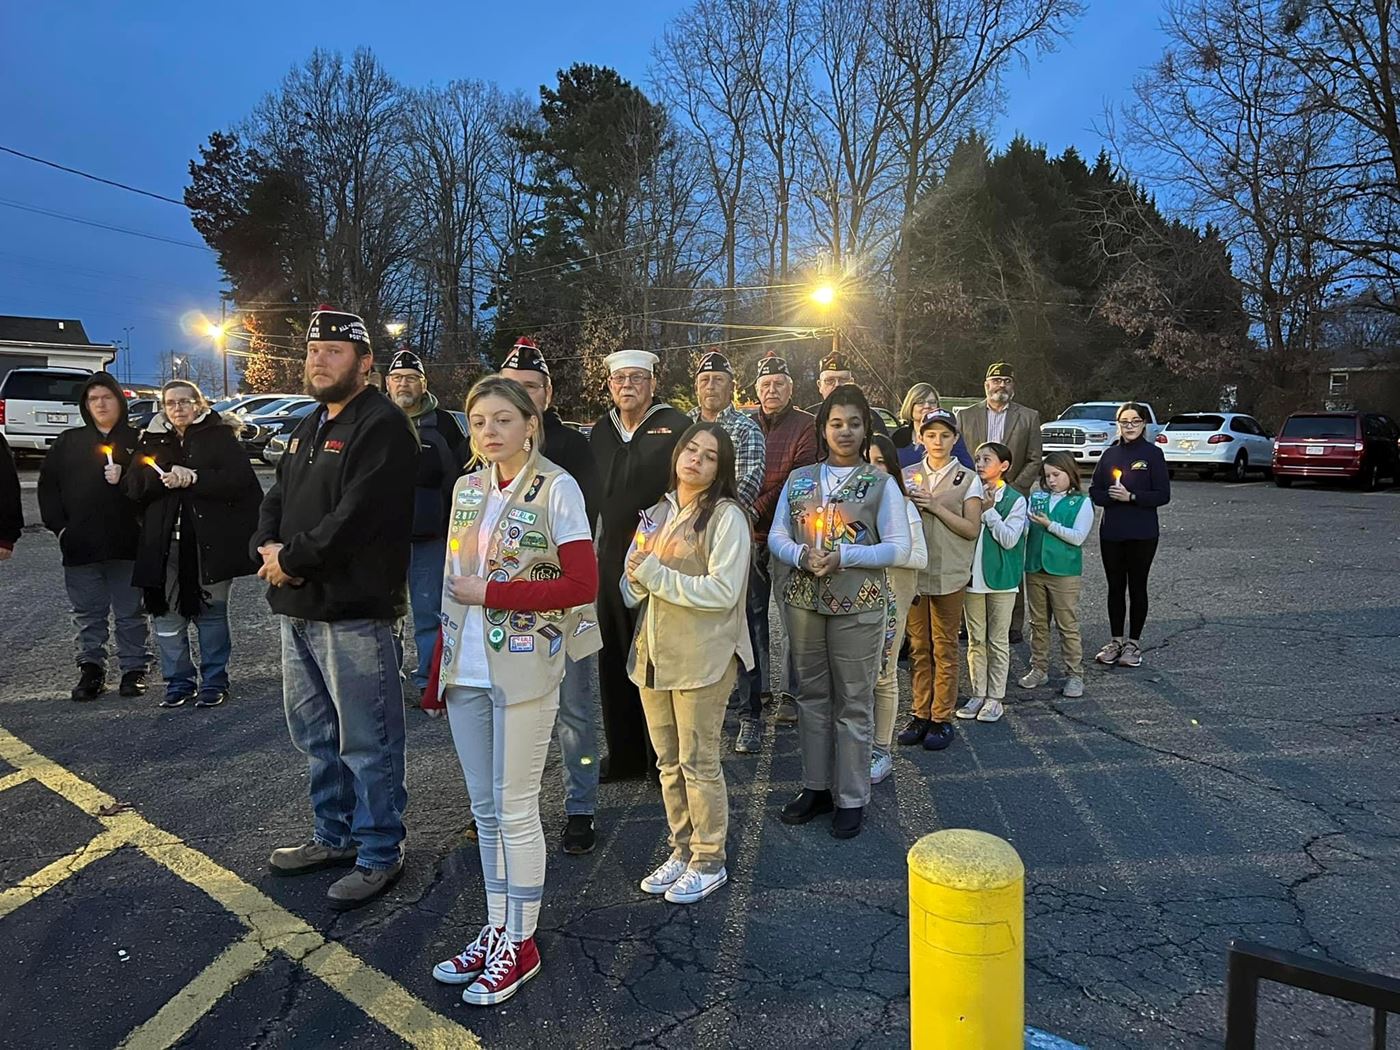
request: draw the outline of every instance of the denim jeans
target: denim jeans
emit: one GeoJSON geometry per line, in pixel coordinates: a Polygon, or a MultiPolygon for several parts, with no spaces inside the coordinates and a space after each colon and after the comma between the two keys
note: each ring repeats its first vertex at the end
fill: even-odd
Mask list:
{"type": "Polygon", "coordinates": [[[229,684],[228,666],[232,644],[228,613],[228,602],[231,580],[204,586],[207,604],[195,618],[187,618],[172,606],[167,613],[152,618],[163,676],[168,693],[175,695],[192,695],[199,689],[227,691],[229,684]],[[197,677],[191,653],[189,630],[192,623],[195,628],[198,641],[200,664],[197,677]]]}
{"type": "Polygon", "coordinates": [[[390,870],[402,860],[403,816],[407,804],[404,707],[391,621],[361,619],[330,622],[281,617],[284,708],[292,743],[308,758],[310,799],[314,813],[314,840],[326,846],[342,850],[358,845],[358,866],[374,870],[390,870]]]}
{"type": "Polygon", "coordinates": [[[565,671],[561,686],[556,731],[561,756],[566,816],[594,815],[599,775],[599,760],[597,752],[597,722],[594,699],[594,675],[596,656],[591,655],[579,661],[566,659],[565,671]]]}
{"type": "MultiPolygon", "coordinates": [[[[408,583],[417,661],[411,678],[420,693],[427,687],[431,660],[440,629],[441,602],[443,590],[446,539],[417,540],[412,543],[408,583]]],[[[401,641],[398,648],[400,666],[405,665],[401,641]]]]}
{"type": "Polygon", "coordinates": [[[152,661],[147,619],[141,605],[141,591],[131,584],[134,562],[127,560],[109,560],[64,569],[65,587],[72,607],[78,665],[93,664],[105,667],[107,658],[106,646],[109,636],[109,615],[115,619],[115,642],[121,671],[145,670],[152,661]]]}

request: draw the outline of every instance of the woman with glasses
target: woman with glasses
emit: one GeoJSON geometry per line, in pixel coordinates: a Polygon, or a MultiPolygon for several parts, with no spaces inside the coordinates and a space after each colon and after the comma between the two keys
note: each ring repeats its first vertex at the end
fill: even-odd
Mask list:
{"type": "Polygon", "coordinates": [[[1100,548],[1108,586],[1108,608],[1112,638],[1094,657],[1099,664],[1138,667],[1142,662],[1141,636],[1148,609],[1147,582],[1160,537],[1157,509],[1170,501],[1170,481],[1164,455],[1146,434],[1150,412],[1143,404],[1128,402],[1119,407],[1116,417],[1119,435],[1096,466],[1089,489],[1093,504],[1104,508],[1100,531],[1100,548]]]}
{"type": "MultiPolygon", "coordinates": [[[[930,383],[920,382],[910,387],[899,409],[901,424],[890,436],[898,453],[898,463],[901,468],[916,465],[925,454],[919,439],[918,425],[928,414],[941,408],[940,395],[930,383]]],[[[958,435],[952,453],[952,458],[968,468],[973,467],[973,459],[964,441],[958,435]]]]}
{"type": "Polygon", "coordinates": [[[140,438],[130,467],[123,480],[124,490],[141,508],[142,525],[132,582],[143,590],[146,609],[152,615],[166,689],[160,707],[179,707],[192,700],[197,708],[220,706],[228,697],[231,642],[227,606],[232,579],[257,571],[248,548],[257,523],[262,490],[237,435],[237,418],[219,416],[192,382],[181,380],[165,384],[160,393],[160,410],[140,438]],[[189,638],[189,625],[194,624],[199,642],[199,668],[193,664],[189,638]]]}

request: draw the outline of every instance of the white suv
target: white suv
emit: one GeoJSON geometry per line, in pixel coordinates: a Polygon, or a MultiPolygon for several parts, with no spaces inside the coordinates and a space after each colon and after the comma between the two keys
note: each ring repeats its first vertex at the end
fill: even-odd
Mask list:
{"type": "MultiPolygon", "coordinates": [[[[1084,402],[1071,405],[1055,420],[1041,424],[1042,453],[1057,451],[1070,452],[1079,464],[1094,465],[1117,437],[1116,414],[1123,402],[1084,402]]],[[[1148,412],[1147,441],[1154,441],[1162,428],[1151,405],[1144,405],[1148,412]]]]}
{"type": "Polygon", "coordinates": [[[78,397],[81,389],[94,373],[85,370],[70,368],[15,368],[0,379],[0,429],[9,445],[17,452],[47,452],[60,432],[83,423],[78,397]]]}

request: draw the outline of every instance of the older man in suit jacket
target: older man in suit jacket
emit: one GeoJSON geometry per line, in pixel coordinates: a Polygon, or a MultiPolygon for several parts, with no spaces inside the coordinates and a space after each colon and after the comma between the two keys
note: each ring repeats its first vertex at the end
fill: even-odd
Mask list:
{"type": "MultiPolygon", "coordinates": [[[[974,452],[979,445],[988,441],[999,441],[1011,450],[1013,461],[1009,483],[1027,496],[1040,474],[1042,453],[1041,420],[1038,411],[1015,403],[1015,380],[1013,367],[1008,362],[996,362],[988,368],[984,382],[985,400],[957,412],[959,428],[969,450],[974,452]]],[[[1022,641],[1024,618],[1023,592],[1018,593],[1011,624],[1010,639],[1014,644],[1022,641]]]]}
{"type": "Polygon", "coordinates": [[[986,441],[997,441],[1010,448],[1013,458],[1011,484],[1027,496],[1039,475],[1042,455],[1040,414],[1035,410],[1016,403],[1014,369],[1008,362],[996,362],[989,367],[984,382],[985,400],[957,412],[960,430],[970,452],[986,441]]]}

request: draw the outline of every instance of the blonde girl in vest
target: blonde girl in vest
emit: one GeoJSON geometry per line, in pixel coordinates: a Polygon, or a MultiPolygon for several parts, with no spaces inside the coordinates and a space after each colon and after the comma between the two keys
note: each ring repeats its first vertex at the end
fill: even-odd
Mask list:
{"type": "Polygon", "coordinates": [[[909,499],[899,465],[898,452],[891,437],[876,434],[872,436],[867,458],[870,463],[890,475],[905,499],[911,538],[910,553],[901,564],[887,570],[887,577],[896,605],[896,616],[893,636],[889,639],[884,655],[884,666],[877,679],[875,689],[873,740],[870,774],[871,785],[879,783],[889,776],[893,768],[891,752],[894,725],[898,708],[898,654],[904,638],[906,622],[916,590],[919,571],[926,567],[928,553],[918,507],[909,499]]]}
{"type": "Polygon", "coordinates": [[[752,669],[754,659],[745,614],[752,539],[749,521],[738,500],[733,443],[720,424],[697,423],[684,433],[673,450],[669,492],[645,513],[627,556],[622,584],[625,602],[641,609],[628,663],[628,674],[638,687],[657,764],[669,832],[670,856],[639,883],[642,890],[676,904],[694,904],[727,882],[725,842],[728,828],[727,789],[721,766],[723,721],[739,663],[752,669]]]}
{"type": "Polygon", "coordinates": [[[1072,699],[1084,695],[1082,644],[1079,623],[1079,606],[1082,578],[1082,547],[1094,524],[1093,504],[1081,491],[1081,477],[1072,454],[1052,451],[1043,460],[1041,484],[1030,496],[1025,585],[1031,628],[1031,670],[1018,681],[1022,688],[1035,689],[1048,683],[1051,615],[1060,635],[1061,653],[1066,679],[1060,693],[1072,699]]]}
{"type": "Polygon", "coordinates": [[[888,637],[893,635],[895,617],[884,570],[901,564],[908,556],[911,544],[905,498],[891,477],[865,462],[872,425],[871,410],[863,393],[854,385],[840,385],[829,394],[817,416],[819,463],[791,472],[780,494],[769,542],[773,555],[794,568],[784,589],[792,651],[799,675],[798,720],[804,790],[780,812],[784,824],[805,824],[820,814],[834,811],[831,835],[842,840],[859,834],[871,788],[873,694],[888,637]]]}
{"type": "Polygon", "coordinates": [[[1027,501],[1003,479],[1013,468],[1011,449],[999,442],[985,442],[976,449],[973,457],[979,480],[971,488],[982,504],[982,526],[974,549],[971,580],[966,597],[964,611],[968,632],[968,659],[972,696],[955,714],[960,718],[994,723],[1002,718],[1010,659],[1009,631],[1014,607],[1023,576],[1027,518],[1027,501]]]}
{"type": "Polygon", "coordinates": [[[515,381],[493,376],[476,382],[465,403],[472,449],[484,466],[459,479],[454,490],[445,575],[440,686],[475,817],[486,896],[487,923],[464,951],[434,967],[433,976],[442,983],[465,986],[463,1002],[487,1006],[509,999],[541,966],[534,936],[544,888],[546,848],[539,808],[541,775],[555,720],[566,654],[578,658],[602,644],[592,606],[597,590],[597,569],[583,496],[575,480],[542,455],[543,421],[528,392],[515,381]]]}

